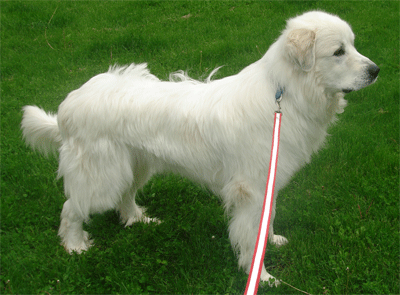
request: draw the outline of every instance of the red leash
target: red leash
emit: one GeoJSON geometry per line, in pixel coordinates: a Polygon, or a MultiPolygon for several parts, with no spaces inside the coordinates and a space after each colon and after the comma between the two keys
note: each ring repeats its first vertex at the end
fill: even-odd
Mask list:
{"type": "MultiPolygon", "coordinates": [[[[275,112],[275,119],[274,124],[272,144],[269,170],[263,206],[258,235],[250,271],[245,292],[244,295],[252,295],[257,293],[264,257],[268,236],[270,217],[272,208],[276,174],[276,170],[278,161],[278,157],[280,133],[280,129],[282,113],[279,112],[275,112]]],[[[281,96],[277,99],[278,105],[280,100],[281,96]]]]}

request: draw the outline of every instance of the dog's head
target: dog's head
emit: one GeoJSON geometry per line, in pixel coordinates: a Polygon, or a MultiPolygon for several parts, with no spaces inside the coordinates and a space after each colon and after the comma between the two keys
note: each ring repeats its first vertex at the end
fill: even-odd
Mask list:
{"type": "Polygon", "coordinates": [[[376,81],[380,69],[377,65],[357,51],[354,46],[354,35],[350,27],[346,22],[335,16],[322,12],[315,12],[309,12],[289,20],[283,36],[285,44],[283,52],[288,62],[292,63],[297,70],[305,72],[314,72],[324,88],[336,92],[340,91],[346,93],[363,88],[376,81]]]}

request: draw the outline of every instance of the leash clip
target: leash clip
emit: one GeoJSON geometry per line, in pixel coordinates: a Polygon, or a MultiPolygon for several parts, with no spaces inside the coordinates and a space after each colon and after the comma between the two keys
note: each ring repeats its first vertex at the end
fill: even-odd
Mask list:
{"type": "Polygon", "coordinates": [[[281,113],[281,108],[280,103],[282,99],[284,90],[284,88],[280,87],[277,91],[275,95],[276,102],[278,106],[278,111],[276,112],[281,113]]]}

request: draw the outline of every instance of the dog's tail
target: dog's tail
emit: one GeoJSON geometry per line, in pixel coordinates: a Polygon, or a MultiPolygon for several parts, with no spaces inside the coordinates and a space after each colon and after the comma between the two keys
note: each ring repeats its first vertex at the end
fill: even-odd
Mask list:
{"type": "Polygon", "coordinates": [[[56,153],[60,146],[61,146],[62,140],[60,132],[57,121],[57,116],[52,114],[47,113],[41,109],[35,106],[25,106],[23,109],[24,114],[22,120],[21,127],[25,141],[29,145],[34,149],[38,150],[45,155],[52,154],[56,153]]]}

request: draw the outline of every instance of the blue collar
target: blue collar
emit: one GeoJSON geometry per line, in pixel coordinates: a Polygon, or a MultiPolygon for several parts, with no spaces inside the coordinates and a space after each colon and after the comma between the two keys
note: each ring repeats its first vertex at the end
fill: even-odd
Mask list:
{"type": "Polygon", "coordinates": [[[284,87],[279,86],[279,87],[275,95],[276,102],[278,106],[278,111],[276,112],[280,113],[281,111],[280,103],[282,99],[283,94],[285,90],[284,87]]]}
{"type": "Polygon", "coordinates": [[[275,98],[277,102],[281,102],[280,101],[282,98],[282,96],[285,90],[284,87],[279,86],[279,87],[275,95],[275,98]]]}

